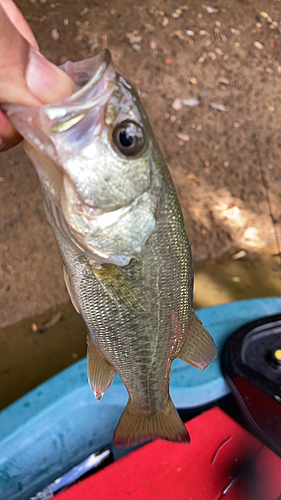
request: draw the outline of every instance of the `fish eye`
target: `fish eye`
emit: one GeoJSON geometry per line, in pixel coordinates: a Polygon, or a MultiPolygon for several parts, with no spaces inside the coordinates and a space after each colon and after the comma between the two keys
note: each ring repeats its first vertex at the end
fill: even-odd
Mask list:
{"type": "Polygon", "coordinates": [[[145,135],[142,127],[133,121],[126,120],[115,126],[112,135],[113,141],[115,146],[124,156],[131,157],[135,157],[139,155],[144,149],[146,141],[145,135]]]}

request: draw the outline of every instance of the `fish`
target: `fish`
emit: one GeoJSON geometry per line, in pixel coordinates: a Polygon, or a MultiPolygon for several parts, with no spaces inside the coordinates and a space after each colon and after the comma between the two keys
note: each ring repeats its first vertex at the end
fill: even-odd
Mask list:
{"type": "Polygon", "coordinates": [[[45,211],[54,233],[63,260],[65,283],[74,307],[82,316],[87,328],[88,381],[99,402],[118,372],[128,391],[128,402],[114,431],[113,444],[120,447],[128,447],[159,438],[187,444],[191,438],[170,397],[169,386],[172,363],[176,357],[203,371],[217,357],[217,349],[211,336],[201,323],[193,308],[193,274],[191,250],[186,233],[181,209],[171,177],[138,94],[132,87],[114,68],[109,51],[105,50],[99,54],[83,61],[65,63],[61,68],[72,78],[76,86],[75,92],[63,101],[35,107],[27,107],[14,104],[1,106],[24,140],[25,150],[36,169],[43,196],[45,211]]]}

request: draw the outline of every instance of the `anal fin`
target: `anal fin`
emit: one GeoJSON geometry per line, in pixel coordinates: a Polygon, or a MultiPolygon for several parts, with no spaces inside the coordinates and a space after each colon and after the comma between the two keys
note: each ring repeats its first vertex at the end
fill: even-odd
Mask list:
{"type": "Polygon", "coordinates": [[[106,361],[101,355],[95,345],[93,344],[88,335],[87,340],[87,347],[88,369],[88,378],[89,384],[91,388],[94,393],[97,400],[99,401],[102,399],[103,395],[112,383],[115,375],[115,371],[111,364],[106,361]]]}
{"type": "Polygon", "coordinates": [[[192,325],[187,338],[177,357],[183,361],[203,371],[217,356],[217,349],[213,339],[210,334],[203,325],[197,315],[193,312],[192,325]]]}

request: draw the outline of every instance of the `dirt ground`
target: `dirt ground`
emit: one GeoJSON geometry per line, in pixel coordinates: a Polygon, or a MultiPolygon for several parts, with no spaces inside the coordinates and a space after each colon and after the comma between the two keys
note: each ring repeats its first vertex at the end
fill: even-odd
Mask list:
{"type": "MultiPolygon", "coordinates": [[[[86,58],[104,47],[109,48],[116,68],[139,92],[173,177],[182,207],[195,261],[231,255],[243,250],[247,253],[262,252],[280,238],[281,159],[280,102],[281,70],[281,2],[277,0],[208,0],[207,4],[192,0],[183,5],[174,1],[135,1],[114,0],[104,1],[70,0],[53,3],[48,0],[17,0],[18,4],[35,33],[43,54],[56,64],[86,58]]],[[[1,210],[0,233],[0,326],[10,325],[68,300],[61,273],[61,263],[53,236],[45,217],[35,172],[20,146],[0,156],[0,192],[1,210]]]]}

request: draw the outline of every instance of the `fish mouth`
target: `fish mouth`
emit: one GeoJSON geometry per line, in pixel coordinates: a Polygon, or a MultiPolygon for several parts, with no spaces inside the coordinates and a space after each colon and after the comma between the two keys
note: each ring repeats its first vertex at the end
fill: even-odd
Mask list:
{"type": "Polygon", "coordinates": [[[49,133],[56,134],[65,132],[73,127],[83,119],[91,110],[100,108],[107,102],[113,91],[116,81],[116,73],[112,64],[111,56],[109,51],[106,49],[97,55],[83,61],[77,62],[68,61],[59,67],[71,77],[75,84],[77,89],[72,95],[60,102],[53,105],[45,105],[41,107],[41,111],[50,121],[50,128],[49,133]]]}
{"type": "Polygon", "coordinates": [[[110,52],[106,48],[97,55],[82,61],[75,62],[69,61],[59,67],[70,76],[79,90],[64,100],[64,102],[69,102],[83,99],[88,92],[93,87],[100,81],[108,68],[112,63],[110,52]]]}

